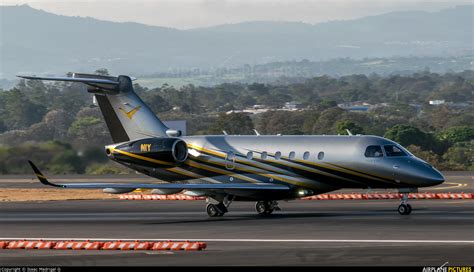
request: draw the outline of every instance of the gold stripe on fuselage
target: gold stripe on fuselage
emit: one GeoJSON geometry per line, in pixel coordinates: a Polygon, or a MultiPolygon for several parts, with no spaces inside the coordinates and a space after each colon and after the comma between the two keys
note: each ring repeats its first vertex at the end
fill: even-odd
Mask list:
{"type": "MultiPolygon", "coordinates": [[[[263,163],[255,162],[251,162],[240,159],[236,156],[235,161],[241,164],[245,164],[256,168],[279,173],[279,174],[288,175],[288,176],[294,174],[293,172],[288,171],[271,166],[266,165],[263,163]]],[[[221,153],[223,153],[224,152],[219,152],[207,149],[197,146],[191,144],[187,144],[192,148],[210,154],[215,155],[221,158],[225,159],[226,155],[221,153]]]]}
{"type": "MultiPolygon", "coordinates": [[[[310,183],[314,181],[301,177],[294,177],[300,180],[304,180],[307,182],[300,182],[296,180],[288,179],[292,177],[286,174],[285,177],[281,177],[281,176],[268,173],[264,173],[246,168],[239,167],[238,165],[234,165],[234,169],[237,170],[242,171],[261,176],[271,179],[277,180],[295,185],[316,189],[318,189],[310,183]]],[[[221,157],[226,157],[223,155],[218,152],[210,150],[205,149],[194,145],[188,144],[191,148],[214,154],[215,155],[221,157]]],[[[225,167],[225,162],[208,160],[204,160],[197,157],[193,157],[201,161],[225,167]]],[[[254,169],[259,169],[258,167],[254,167],[254,169]]],[[[233,172],[228,172],[231,173],[233,172]]]]}
{"type": "MultiPolygon", "coordinates": [[[[159,160],[158,160],[143,156],[120,150],[115,149],[111,149],[111,152],[116,152],[126,156],[132,157],[138,159],[147,161],[163,165],[167,165],[172,166],[174,164],[159,160]]],[[[168,171],[183,175],[189,177],[195,178],[198,179],[211,179],[208,177],[206,177],[190,171],[176,167],[173,167],[169,168],[164,168],[168,171]]],[[[216,181],[214,180],[214,182],[218,182],[216,181]]]]}
{"type": "Polygon", "coordinates": [[[172,166],[174,165],[171,163],[159,160],[158,160],[144,156],[139,155],[124,151],[113,148],[110,149],[112,153],[116,152],[127,156],[151,162],[163,165],[167,165],[172,166]]]}
{"type": "Polygon", "coordinates": [[[188,160],[184,163],[190,166],[208,171],[225,175],[248,181],[252,183],[260,183],[260,181],[251,178],[243,175],[237,174],[234,173],[229,171],[217,168],[200,163],[195,161],[188,160]]]}
{"type": "MultiPolygon", "coordinates": [[[[375,180],[386,183],[395,184],[392,180],[374,175],[357,173],[357,171],[348,169],[350,172],[345,170],[332,167],[315,163],[308,161],[295,159],[294,161],[304,164],[308,164],[335,171],[370,179],[375,180]]],[[[330,177],[347,181],[354,182],[360,184],[364,184],[364,183],[351,179],[335,175],[331,173],[327,173],[323,171],[300,165],[290,162],[290,164],[275,160],[271,162],[273,163],[298,168],[298,169],[324,175],[330,177]]],[[[191,144],[187,144],[192,148],[224,158],[225,158],[225,154],[221,154],[220,152],[211,150],[191,144]]],[[[257,168],[263,168],[263,167],[251,162],[236,159],[239,163],[243,163],[257,168]]],[[[265,168],[266,170],[273,171],[265,167],[265,168]]]]}

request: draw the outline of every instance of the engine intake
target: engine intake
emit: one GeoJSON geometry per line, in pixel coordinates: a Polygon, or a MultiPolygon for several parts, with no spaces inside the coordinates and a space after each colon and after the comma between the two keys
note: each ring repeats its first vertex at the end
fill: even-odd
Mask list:
{"type": "Polygon", "coordinates": [[[119,144],[113,147],[108,145],[106,148],[106,154],[112,159],[121,162],[137,164],[149,167],[173,167],[185,161],[188,155],[188,151],[186,143],[182,140],[178,138],[145,138],[147,139],[142,139],[119,144]]]}

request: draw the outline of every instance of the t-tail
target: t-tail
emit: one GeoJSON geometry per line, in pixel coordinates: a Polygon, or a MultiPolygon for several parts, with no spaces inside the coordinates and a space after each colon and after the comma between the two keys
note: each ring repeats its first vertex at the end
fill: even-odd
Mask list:
{"type": "Polygon", "coordinates": [[[18,76],[22,78],[36,80],[48,80],[78,82],[86,84],[88,92],[93,93],[95,96],[109,130],[114,143],[124,142],[144,138],[157,137],[180,136],[180,131],[171,130],[163,124],[145,103],[140,98],[134,91],[133,87],[132,80],[129,76],[121,75],[116,77],[90,74],[75,73],[70,77],[50,77],[18,76]]]}

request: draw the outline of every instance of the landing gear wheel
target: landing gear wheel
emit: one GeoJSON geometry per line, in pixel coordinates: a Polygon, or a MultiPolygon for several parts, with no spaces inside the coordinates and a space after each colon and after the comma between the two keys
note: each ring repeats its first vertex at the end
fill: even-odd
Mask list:
{"type": "Polygon", "coordinates": [[[220,202],[222,203],[217,204],[216,206],[222,215],[228,212],[228,210],[224,203],[220,202]]]}
{"type": "Polygon", "coordinates": [[[255,208],[258,214],[260,215],[264,215],[271,214],[274,210],[274,209],[270,207],[269,203],[265,201],[260,201],[256,202],[255,208]]]}
{"type": "Polygon", "coordinates": [[[406,204],[408,209],[407,213],[408,214],[406,215],[411,214],[412,210],[412,208],[410,204],[406,204]]]}
{"type": "Polygon", "coordinates": [[[258,214],[264,214],[266,210],[266,207],[265,202],[261,201],[257,201],[259,202],[256,202],[255,208],[258,214]]]}
{"type": "Polygon", "coordinates": [[[400,206],[399,204],[398,210],[399,214],[403,215],[407,215],[411,213],[412,209],[410,205],[408,204],[401,204],[400,206]]]}
{"type": "Polygon", "coordinates": [[[214,217],[221,216],[224,214],[220,212],[216,205],[210,203],[206,206],[206,210],[209,217],[214,217]]]}

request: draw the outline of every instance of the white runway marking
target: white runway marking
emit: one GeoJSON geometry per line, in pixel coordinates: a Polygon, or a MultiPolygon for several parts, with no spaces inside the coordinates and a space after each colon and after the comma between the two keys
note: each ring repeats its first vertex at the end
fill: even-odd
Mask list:
{"type": "Polygon", "coordinates": [[[175,239],[171,238],[163,239],[134,238],[133,239],[115,238],[60,238],[11,238],[13,237],[5,238],[0,238],[0,240],[43,240],[56,241],[60,240],[69,241],[82,241],[86,240],[97,241],[137,241],[135,240],[155,242],[162,241],[190,241],[213,242],[267,242],[276,243],[274,242],[283,243],[413,243],[436,244],[474,244],[474,240],[381,240],[363,239],[359,240],[349,239],[209,239],[183,238],[175,239]]]}

